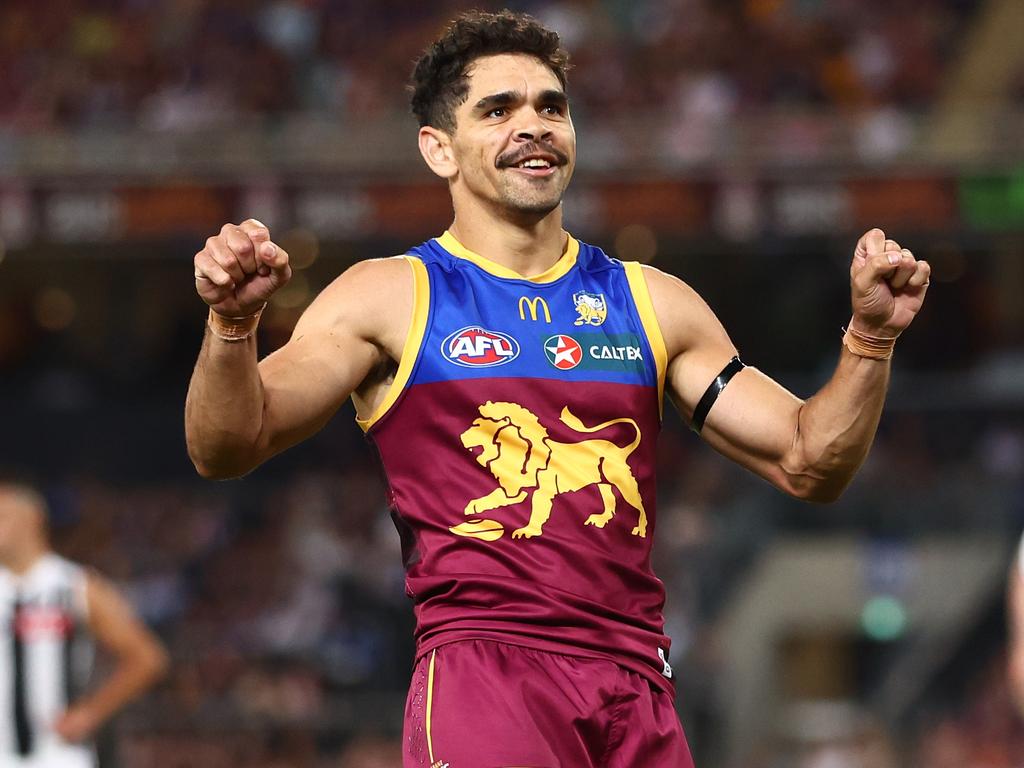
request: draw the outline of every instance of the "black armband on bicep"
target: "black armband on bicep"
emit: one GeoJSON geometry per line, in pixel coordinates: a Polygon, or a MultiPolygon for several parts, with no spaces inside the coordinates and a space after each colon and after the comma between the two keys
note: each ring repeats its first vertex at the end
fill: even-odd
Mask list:
{"type": "Polygon", "coordinates": [[[707,388],[694,410],[691,427],[695,432],[700,433],[709,412],[721,393],[734,375],[745,367],[736,355],[727,364],[707,388]]]}

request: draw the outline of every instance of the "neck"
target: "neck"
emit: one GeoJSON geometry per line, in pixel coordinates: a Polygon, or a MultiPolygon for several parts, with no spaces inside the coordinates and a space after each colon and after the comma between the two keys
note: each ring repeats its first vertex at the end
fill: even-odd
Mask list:
{"type": "Polygon", "coordinates": [[[28,572],[46,553],[46,548],[40,545],[24,546],[13,553],[4,553],[0,562],[5,568],[16,575],[21,576],[28,572]]]}
{"type": "Polygon", "coordinates": [[[456,206],[456,218],[450,228],[451,233],[468,249],[525,277],[541,274],[553,266],[562,256],[567,243],[567,235],[562,228],[562,207],[560,205],[551,212],[542,216],[534,214],[510,215],[506,212],[498,217],[492,213],[456,206]]]}

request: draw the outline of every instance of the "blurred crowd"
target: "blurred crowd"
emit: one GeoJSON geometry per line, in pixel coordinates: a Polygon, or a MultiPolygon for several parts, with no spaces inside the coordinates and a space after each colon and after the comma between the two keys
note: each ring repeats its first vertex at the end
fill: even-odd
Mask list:
{"type": "MultiPolygon", "coordinates": [[[[456,0],[425,3],[406,0],[61,0],[57,3],[7,0],[0,7],[0,124],[20,130],[138,126],[174,131],[236,124],[254,117],[277,118],[296,113],[323,115],[340,121],[404,112],[403,88],[413,60],[449,17],[468,6],[456,0]]],[[[532,13],[560,32],[576,64],[571,80],[577,114],[602,119],[658,108],[663,116],[698,130],[712,130],[724,119],[763,107],[902,108],[921,109],[934,98],[963,38],[964,24],[981,0],[951,0],[925,3],[906,0],[523,0],[498,3],[488,0],[471,5],[493,10],[506,6],[532,13]]]]}

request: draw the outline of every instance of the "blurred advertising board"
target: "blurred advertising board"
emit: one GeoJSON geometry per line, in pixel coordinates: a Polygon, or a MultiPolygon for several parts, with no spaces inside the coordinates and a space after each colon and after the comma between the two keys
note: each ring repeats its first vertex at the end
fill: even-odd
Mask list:
{"type": "MultiPolygon", "coordinates": [[[[1003,230],[1008,227],[1024,227],[1024,177],[1024,173],[965,178],[937,175],[826,176],[773,179],[704,178],[615,180],[580,177],[566,196],[567,224],[591,235],[613,234],[629,225],[643,225],[658,234],[749,239],[764,233],[791,236],[855,232],[873,226],[909,231],[1003,230]]],[[[326,177],[299,183],[265,178],[246,183],[221,184],[186,181],[151,184],[106,184],[101,180],[0,183],[0,238],[12,249],[37,242],[65,243],[146,240],[172,237],[199,238],[215,233],[223,223],[255,216],[272,226],[302,226],[329,240],[355,240],[366,236],[423,237],[438,233],[451,221],[451,204],[445,185],[430,179],[396,182],[336,180],[326,177]]]]}

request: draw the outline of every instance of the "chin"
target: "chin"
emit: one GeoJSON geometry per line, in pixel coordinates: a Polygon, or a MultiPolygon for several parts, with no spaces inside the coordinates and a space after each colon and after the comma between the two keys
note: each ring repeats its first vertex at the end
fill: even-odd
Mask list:
{"type": "Polygon", "coordinates": [[[542,199],[517,196],[510,196],[503,200],[504,205],[509,209],[517,213],[523,214],[544,215],[548,214],[555,210],[561,205],[562,199],[561,195],[553,198],[542,199]]]}
{"type": "Polygon", "coordinates": [[[515,204],[508,206],[518,214],[543,216],[549,214],[558,208],[560,201],[552,203],[547,202],[531,204],[515,204]]]}

